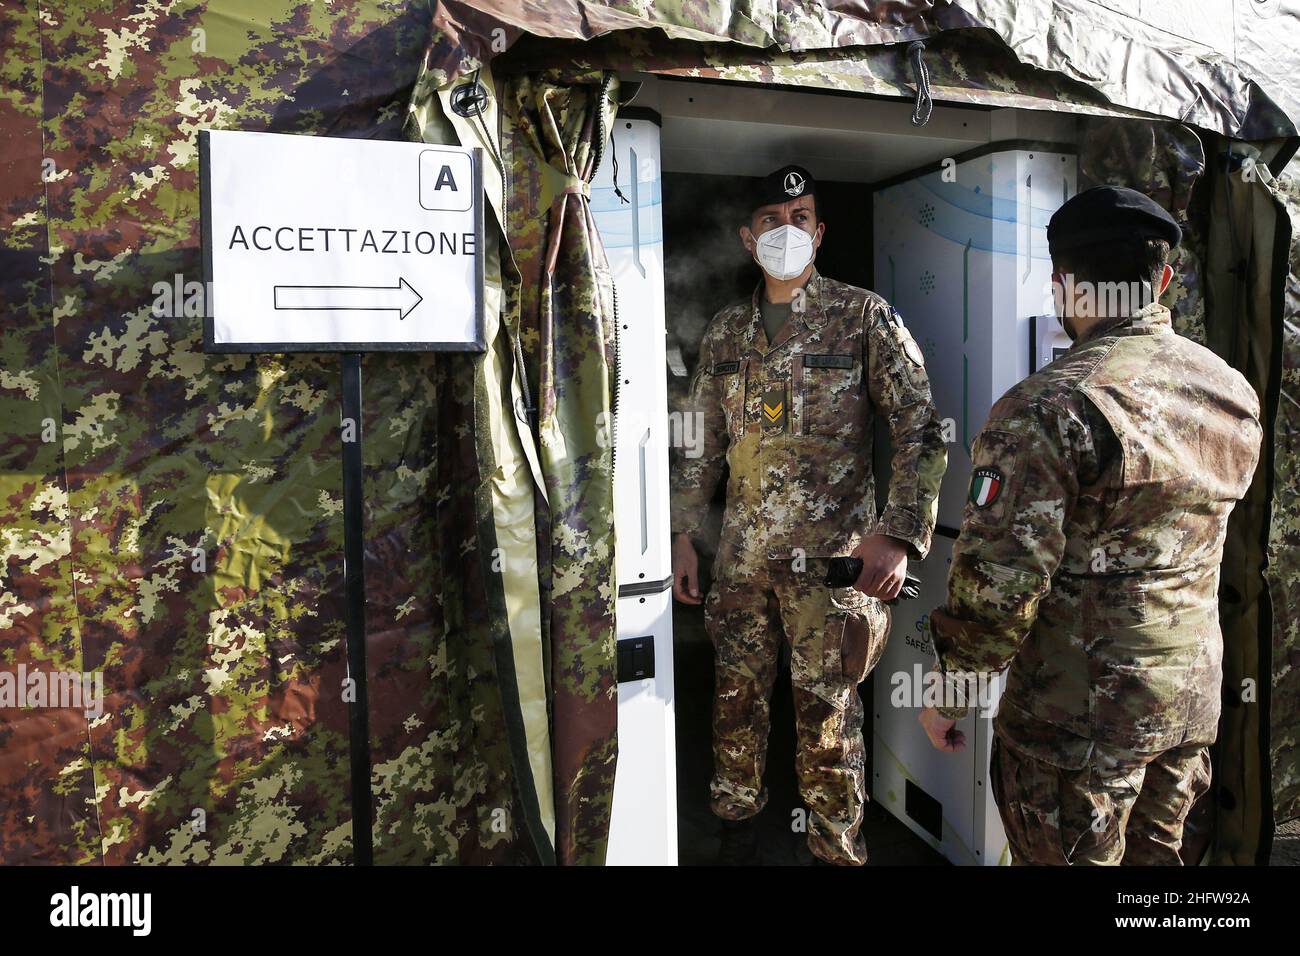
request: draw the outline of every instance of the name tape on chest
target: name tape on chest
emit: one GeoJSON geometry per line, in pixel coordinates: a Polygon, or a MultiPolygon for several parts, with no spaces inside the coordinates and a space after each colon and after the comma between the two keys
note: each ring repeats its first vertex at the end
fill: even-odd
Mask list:
{"type": "Polygon", "coordinates": [[[845,355],[823,354],[804,354],[803,359],[803,365],[807,368],[824,368],[847,369],[853,368],[853,356],[845,355]]]}

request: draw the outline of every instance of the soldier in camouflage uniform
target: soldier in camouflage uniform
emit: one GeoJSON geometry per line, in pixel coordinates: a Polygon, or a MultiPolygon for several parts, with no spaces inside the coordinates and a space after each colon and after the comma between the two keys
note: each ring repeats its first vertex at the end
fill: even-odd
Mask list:
{"type": "Polygon", "coordinates": [[[949,575],[947,604],[931,614],[932,638],[953,706],[922,711],[921,722],[938,749],[962,749],[963,737],[954,725],[970,675],[1010,670],[997,715],[990,773],[1014,862],[1024,864],[1179,864],[1184,819],[1211,779],[1208,746],[1215,740],[1220,709],[1222,643],[1218,615],[1219,571],[1229,513],[1250,484],[1260,452],[1259,401],[1246,379],[1211,352],[1172,331],[1169,311],[1156,300],[1169,282],[1168,249],[1179,241],[1180,228],[1162,208],[1136,190],[1102,185],[1079,194],[1060,208],[1047,228],[1062,319],[1075,344],[1064,356],[1015,386],[995,404],[973,447],[971,488],[949,575]],[[1100,308],[1087,283],[1122,282],[1140,296],[1134,309],[1100,308]]]}
{"type": "Polygon", "coordinates": [[[674,594],[682,602],[700,604],[694,544],[726,463],[730,469],[722,533],[705,621],[715,648],[714,773],[710,788],[712,810],[725,821],[751,821],[767,801],[762,781],[769,725],[769,703],[783,634],[791,649],[800,790],[810,810],[809,847],[821,861],[850,865],[865,863],[866,849],[859,831],[865,801],[863,715],[856,688],[882,653],[890,622],[883,601],[898,596],[909,557],[920,560],[929,550],[946,453],[920,351],[895,311],[876,294],[819,276],[811,264],[825,227],[817,221],[813,179],[801,167],[786,167],[763,179],[750,223],[740,229],[742,240],[766,272],[751,298],[719,311],[705,331],[686,409],[702,417],[703,448],[699,457],[678,456],[673,476],[674,594]],[[888,505],[877,517],[872,468],[872,423],[876,414],[886,417],[894,455],[888,505]],[[862,557],[865,566],[854,587],[828,588],[822,584],[831,555],[862,557]],[[790,302],[787,321],[778,306],[790,302]]]}

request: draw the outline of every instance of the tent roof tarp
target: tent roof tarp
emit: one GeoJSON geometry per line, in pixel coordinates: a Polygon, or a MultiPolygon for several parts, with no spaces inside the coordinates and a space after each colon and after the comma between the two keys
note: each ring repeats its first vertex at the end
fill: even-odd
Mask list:
{"type": "MultiPolygon", "coordinates": [[[[1137,16],[1097,0],[896,0],[874,4],[858,0],[828,0],[824,3],[740,0],[653,0],[605,3],[579,0],[438,0],[434,13],[435,36],[427,65],[441,85],[478,68],[506,51],[524,35],[581,42],[630,31],[656,31],[694,46],[698,66],[709,69],[708,52],[718,44],[736,44],[744,62],[763,62],[755,54],[800,56],[803,64],[820,61],[837,76],[817,85],[846,87],[845,74],[873,73],[873,59],[847,49],[902,44],[954,31],[989,33],[1019,63],[1088,86],[1118,110],[1173,119],[1239,139],[1252,140],[1296,136],[1294,116],[1300,101],[1284,79],[1300,74],[1300,19],[1276,0],[1207,4],[1141,2],[1137,16]],[[842,55],[817,57],[830,50],[842,55]]],[[[935,98],[1000,102],[997,89],[982,97],[958,96],[936,85],[935,98]]],[[[688,45],[681,44],[677,67],[690,67],[688,45]]],[[[867,93],[878,89],[855,84],[867,93]]]]}

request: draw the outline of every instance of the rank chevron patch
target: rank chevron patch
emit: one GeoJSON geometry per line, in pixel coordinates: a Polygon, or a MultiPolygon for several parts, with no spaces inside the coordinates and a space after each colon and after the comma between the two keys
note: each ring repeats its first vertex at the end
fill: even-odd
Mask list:
{"type": "Polygon", "coordinates": [[[786,418],[785,392],[783,388],[765,389],[762,395],[761,408],[763,426],[766,431],[771,432],[785,431],[786,418]]]}

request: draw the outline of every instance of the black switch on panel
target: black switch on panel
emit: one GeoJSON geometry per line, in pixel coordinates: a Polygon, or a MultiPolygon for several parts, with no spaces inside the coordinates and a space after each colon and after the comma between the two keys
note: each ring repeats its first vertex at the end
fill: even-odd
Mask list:
{"type": "Polygon", "coordinates": [[[652,636],[624,639],[617,642],[617,681],[621,683],[654,677],[654,641],[652,636]]]}

